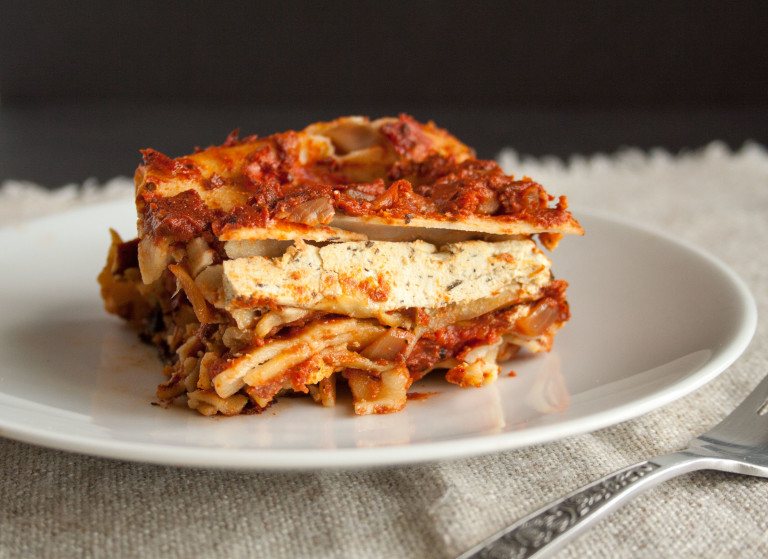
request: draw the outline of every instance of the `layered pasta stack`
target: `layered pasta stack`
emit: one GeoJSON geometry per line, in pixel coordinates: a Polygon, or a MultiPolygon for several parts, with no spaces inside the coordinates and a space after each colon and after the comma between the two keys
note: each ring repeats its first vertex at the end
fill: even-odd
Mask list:
{"type": "Polygon", "coordinates": [[[284,393],[305,393],[324,406],[334,405],[338,388],[348,385],[356,414],[388,413],[403,409],[411,383],[438,369],[448,382],[465,387],[478,387],[497,379],[500,361],[511,358],[521,347],[537,353],[551,349],[554,334],[569,318],[565,281],[553,279],[550,261],[539,246],[552,251],[563,234],[583,234],[562,196],[556,201],[536,181],[506,175],[494,162],[476,159],[473,151],[441,128],[402,115],[396,118],[347,117],[265,137],[231,135],[224,144],[173,159],[148,148],[136,173],[137,239],[123,241],[115,232],[106,265],[99,278],[106,309],[130,322],[145,340],[157,346],[166,364],[157,397],[166,401],[185,395],[189,406],[205,415],[255,413],[265,409],[284,393]]]}

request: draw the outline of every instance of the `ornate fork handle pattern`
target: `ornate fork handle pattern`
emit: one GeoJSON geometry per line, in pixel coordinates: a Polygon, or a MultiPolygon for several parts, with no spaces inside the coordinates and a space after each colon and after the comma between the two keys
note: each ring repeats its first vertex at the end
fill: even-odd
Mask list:
{"type": "Polygon", "coordinates": [[[663,456],[631,466],[608,475],[580,489],[575,491],[531,514],[462,555],[458,559],[524,559],[540,556],[539,552],[554,552],[583,529],[622,505],[644,489],[677,475],[711,466],[705,458],[684,451],[663,456]]]}
{"type": "Polygon", "coordinates": [[[658,467],[659,465],[647,462],[616,473],[553,506],[538,516],[524,523],[517,529],[509,533],[512,541],[507,541],[507,552],[512,557],[518,558],[528,557],[542,546],[551,542],[554,538],[569,529],[622,489],[658,467]]]}
{"type": "Polygon", "coordinates": [[[567,498],[507,533],[505,537],[487,549],[480,557],[507,557],[517,559],[528,558],[544,545],[551,543],[553,539],[571,528],[622,489],[660,466],[656,464],[645,462],[615,473],[586,488],[580,492],[567,498]]]}

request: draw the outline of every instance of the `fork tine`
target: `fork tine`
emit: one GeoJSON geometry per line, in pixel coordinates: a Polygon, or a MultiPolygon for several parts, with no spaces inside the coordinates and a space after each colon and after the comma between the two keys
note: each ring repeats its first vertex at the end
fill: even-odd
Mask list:
{"type": "Polygon", "coordinates": [[[706,433],[695,439],[691,442],[692,446],[698,446],[700,442],[721,444],[733,449],[738,447],[745,451],[752,447],[762,448],[762,452],[768,451],[768,376],[766,376],[736,409],[706,433]]]}
{"type": "Polygon", "coordinates": [[[766,400],[768,400],[768,374],[762,380],[745,399],[738,407],[734,409],[729,416],[750,412],[761,415],[765,415],[768,410],[768,406],[766,406],[766,400]]]}

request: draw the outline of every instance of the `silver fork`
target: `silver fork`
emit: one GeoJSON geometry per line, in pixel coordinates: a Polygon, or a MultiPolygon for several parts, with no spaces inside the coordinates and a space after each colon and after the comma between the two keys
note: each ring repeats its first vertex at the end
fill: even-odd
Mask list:
{"type": "Polygon", "coordinates": [[[698,470],[709,469],[768,478],[768,375],[735,410],[711,430],[691,441],[685,450],[660,456],[628,467],[601,478],[539,509],[485,540],[462,555],[457,559],[484,558],[542,558],[562,548],[566,543],[646,489],[679,475],[698,470]]]}

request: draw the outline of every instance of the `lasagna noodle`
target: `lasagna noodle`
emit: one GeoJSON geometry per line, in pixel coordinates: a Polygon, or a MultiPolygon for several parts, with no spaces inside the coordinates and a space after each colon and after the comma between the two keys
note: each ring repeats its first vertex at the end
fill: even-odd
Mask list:
{"type": "Polygon", "coordinates": [[[563,197],[553,206],[552,199],[537,183],[504,175],[493,163],[475,159],[472,151],[440,128],[404,117],[374,121],[359,117],[350,117],[263,139],[230,137],[226,143],[175,160],[145,149],[145,162],[137,172],[138,239],[124,243],[115,233],[107,264],[99,277],[106,308],[139,328],[144,339],[158,346],[167,363],[167,380],[157,390],[161,400],[186,395],[188,406],[205,415],[261,412],[284,393],[305,393],[326,407],[335,404],[338,382],[349,387],[356,414],[387,413],[403,409],[410,384],[431,371],[443,370],[447,381],[463,387],[477,387],[497,380],[500,360],[511,358],[520,347],[535,352],[551,350],[554,334],[569,318],[564,282],[553,278],[550,261],[534,241],[553,249],[562,234],[582,234],[563,197]]]}

